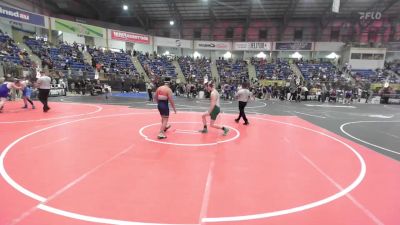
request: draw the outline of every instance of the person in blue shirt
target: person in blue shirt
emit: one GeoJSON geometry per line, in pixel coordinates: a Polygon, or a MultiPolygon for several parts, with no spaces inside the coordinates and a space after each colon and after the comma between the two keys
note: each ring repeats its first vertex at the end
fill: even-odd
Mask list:
{"type": "Polygon", "coordinates": [[[33,91],[31,85],[28,83],[23,83],[22,86],[23,86],[22,93],[22,98],[24,102],[24,106],[22,108],[26,109],[28,108],[27,103],[28,101],[31,105],[33,110],[34,108],[35,110],[35,108],[34,104],[31,99],[32,91],[33,91]]]}
{"type": "Polygon", "coordinates": [[[5,103],[7,100],[9,93],[9,92],[11,89],[22,90],[23,87],[22,86],[19,80],[14,81],[16,82],[5,82],[2,84],[0,84],[0,113],[1,113],[4,107],[5,103]]]}

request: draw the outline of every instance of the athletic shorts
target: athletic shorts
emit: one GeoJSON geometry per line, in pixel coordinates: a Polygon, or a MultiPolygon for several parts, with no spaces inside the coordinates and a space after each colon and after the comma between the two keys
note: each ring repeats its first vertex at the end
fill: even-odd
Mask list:
{"type": "Polygon", "coordinates": [[[220,112],[220,107],[216,106],[214,106],[214,107],[210,114],[211,120],[216,120],[217,117],[220,112]]]}
{"type": "Polygon", "coordinates": [[[158,109],[160,113],[161,116],[164,117],[169,117],[169,110],[168,101],[166,100],[159,100],[158,103],[158,109]]]}
{"type": "Polygon", "coordinates": [[[24,88],[22,92],[22,96],[25,97],[26,97],[30,98],[32,94],[32,90],[28,88],[24,88]]]}
{"type": "Polygon", "coordinates": [[[8,96],[8,92],[9,94],[8,89],[0,89],[0,98],[7,98],[8,96]]]}
{"type": "Polygon", "coordinates": [[[27,88],[25,87],[22,91],[22,96],[26,96],[27,92],[27,88]]]}

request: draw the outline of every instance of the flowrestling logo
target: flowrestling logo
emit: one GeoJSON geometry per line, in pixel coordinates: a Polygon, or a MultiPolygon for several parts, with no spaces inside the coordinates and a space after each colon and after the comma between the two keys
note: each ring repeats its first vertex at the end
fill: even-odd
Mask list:
{"type": "Polygon", "coordinates": [[[114,40],[118,40],[137,43],[149,44],[150,42],[149,36],[135,33],[131,33],[127,32],[117,31],[113,30],[112,33],[111,38],[114,40]]]}
{"type": "Polygon", "coordinates": [[[28,12],[13,8],[1,5],[0,6],[0,16],[6,18],[14,20],[21,22],[24,22],[36,25],[43,26],[45,25],[44,21],[44,17],[39,15],[33,14],[28,12]]]}
{"type": "Polygon", "coordinates": [[[380,12],[358,12],[358,13],[360,16],[360,20],[380,20],[382,17],[382,13],[380,12]]]}
{"type": "Polygon", "coordinates": [[[370,11],[368,12],[358,12],[359,16],[359,23],[361,26],[362,27],[366,27],[368,26],[375,21],[381,20],[382,16],[382,13],[378,11],[370,11]]]}

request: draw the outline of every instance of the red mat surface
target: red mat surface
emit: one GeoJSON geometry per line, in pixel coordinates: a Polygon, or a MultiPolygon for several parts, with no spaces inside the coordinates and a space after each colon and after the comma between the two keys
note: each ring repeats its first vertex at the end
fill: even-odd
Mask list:
{"type": "Polygon", "coordinates": [[[400,163],[296,117],[262,116],[252,117],[250,127],[234,123],[235,115],[222,114],[217,122],[232,128],[227,137],[221,136],[222,131],[209,128],[209,134],[201,134],[196,131],[202,128],[200,113],[180,112],[171,116],[172,128],[167,132],[168,139],[160,141],[156,139],[160,119],[157,110],[130,109],[126,107],[59,103],[51,103],[52,110],[45,114],[40,110],[22,110],[17,102],[6,106],[5,113],[0,114],[0,168],[2,177],[0,181],[0,224],[48,225],[105,224],[222,224],[337,225],[399,224],[400,218],[400,163]]]}

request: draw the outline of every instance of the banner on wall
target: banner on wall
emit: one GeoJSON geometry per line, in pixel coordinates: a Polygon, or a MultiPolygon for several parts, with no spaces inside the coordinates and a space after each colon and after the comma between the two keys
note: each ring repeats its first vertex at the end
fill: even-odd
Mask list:
{"type": "Polygon", "coordinates": [[[279,86],[284,86],[286,82],[287,81],[281,80],[272,80],[263,79],[259,80],[260,85],[263,86],[270,86],[268,85],[274,86],[276,84],[279,86]]]}
{"type": "Polygon", "coordinates": [[[167,38],[158,37],[154,37],[154,42],[156,46],[170,47],[185,48],[192,48],[192,41],[188,40],[179,39],[167,38]]]}
{"type": "Polygon", "coordinates": [[[272,49],[271,46],[271,42],[235,42],[233,48],[233,50],[248,51],[269,51],[272,49]]]}
{"type": "Polygon", "coordinates": [[[119,31],[115,30],[111,30],[111,39],[113,40],[117,40],[122,41],[135,43],[150,44],[150,37],[147,35],[140,34],[127,32],[119,31]]]}
{"type": "Polygon", "coordinates": [[[204,41],[195,41],[194,43],[195,49],[213,50],[231,50],[232,48],[232,43],[230,42],[222,42],[204,41]]]}
{"type": "Polygon", "coordinates": [[[17,21],[31,24],[39,26],[45,27],[45,17],[37,14],[35,14],[25,11],[14,8],[9,7],[2,5],[0,5],[0,17],[2,17],[13,20],[17,21]]]}
{"type": "Polygon", "coordinates": [[[90,25],[86,24],[83,24],[71,21],[63,20],[64,19],[53,18],[54,22],[54,28],[52,29],[69,33],[73,33],[75,34],[89,36],[93,37],[102,38],[104,37],[104,29],[100,27],[90,25]]]}
{"type": "Polygon", "coordinates": [[[311,42],[276,42],[275,45],[275,50],[280,51],[311,51],[313,46],[313,43],[311,42]]]}
{"type": "MultiPolygon", "coordinates": [[[[384,85],[383,83],[371,83],[370,89],[373,90],[379,89],[385,86],[384,85]]],[[[392,83],[389,84],[389,85],[392,89],[396,91],[399,90],[400,90],[400,84],[392,83]]]]}

